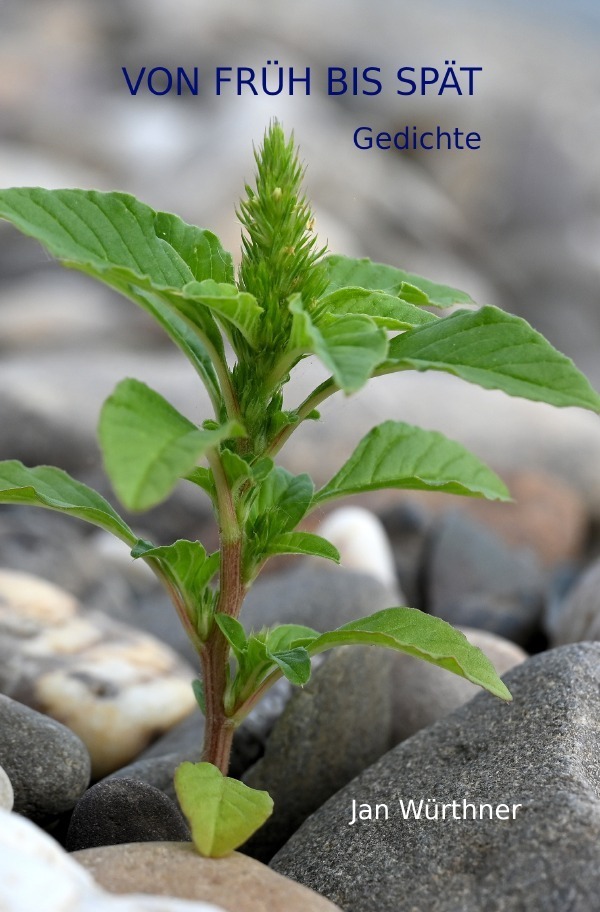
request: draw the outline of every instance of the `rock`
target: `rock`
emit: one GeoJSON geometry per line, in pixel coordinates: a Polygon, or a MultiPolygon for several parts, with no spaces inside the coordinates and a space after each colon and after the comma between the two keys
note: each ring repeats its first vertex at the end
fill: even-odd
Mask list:
{"type": "Polygon", "coordinates": [[[276,874],[259,862],[238,853],[219,859],[201,858],[191,845],[179,843],[143,843],[93,849],[75,853],[73,857],[91,873],[97,883],[109,891],[121,894],[130,892],[149,892],[189,899],[199,899],[217,903],[229,912],[332,912],[339,908],[311,891],[276,874]]]}
{"type": "Polygon", "coordinates": [[[190,841],[189,830],[179,809],[163,792],[139,780],[122,778],[114,780],[105,780],[95,785],[86,792],[75,806],[68,829],[66,847],[69,852],[100,846],[149,841],[190,841]]]}
{"type": "Polygon", "coordinates": [[[273,814],[266,823],[244,846],[244,852],[262,860],[268,860],[311,813],[346,783],[385,752],[391,744],[391,690],[390,685],[391,655],[386,651],[369,647],[347,647],[333,651],[304,688],[295,691],[266,744],[265,755],[243,778],[250,787],[268,790],[276,804],[273,814]]]}
{"type": "MultiPolygon", "coordinates": [[[[372,512],[361,507],[352,506],[338,509],[327,515],[318,528],[318,533],[336,546],[340,555],[340,563],[342,568],[371,575],[379,581],[393,593],[398,584],[391,545],[381,522],[372,512]]],[[[398,597],[398,604],[403,600],[398,597]]]]}
{"type": "Polygon", "coordinates": [[[0,908],[5,912],[26,912],[43,908],[44,912],[227,912],[221,907],[200,902],[188,902],[162,896],[134,895],[119,897],[106,893],[98,887],[89,873],[69,855],[49,836],[32,823],[19,815],[0,810],[0,908]]]}
{"type": "Polygon", "coordinates": [[[489,530],[459,513],[453,512],[444,515],[433,534],[426,566],[426,594],[428,611],[456,626],[468,626],[487,630],[525,646],[537,631],[542,609],[543,581],[535,558],[530,554],[517,552],[508,548],[489,530]]]}
{"type": "MultiPolygon", "coordinates": [[[[175,802],[177,800],[173,780],[176,768],[185,761],[198,762],[201,758],[204,727],[204,717],[199,713],[192,713],[148,748],[131,764],[113,773],[110,779],[131,778],[143,781],[159,789],[175,802]]],[[[266,743],[275,722],[279,718],[293,691],[292,685],[283,677],[272,687],[235,732],[230,763],[229,774],[237,779],[264,754],[266,743]]]]}
{"type": "Polygon", "coordinates": [[[88,752],[81,740],[65,726],[5,696],[0,695],[0,763],[8,777],[14,791],[14,807],[16,812],[44,824],[53,822],[60,814],[72,808],[88,786],[90,775],[90,760],[88,752]]]}
{"type": "Polygon", "coordinates": [[[421,575],[426,543],[434,517],[413,499],[406,499],[386,507],[379,515],[390,541],[395,563],[396,571],[401,589],[406,595],[405,605],[421,609],[423,596],[421,575]]]}
{"type": "Polygon", "coordinates": [[[304,624],[321,632],[334,629],[344,624],[396,604],[396,594],[383,585],[371,575],[347,570],[337,567],[325,568],[307,560],[294,570],[260,579],[251,589],[245,602],[240,620],[248,630],[284,623],[304,624]]]}
{"type": "Polygon", "coordinates": [[[4,769],[0,765],[0,810],[11,811],[14,805],[14,793],[10,779],[4,769]]]}
{"type": "Polygon", "coordinates": [[[104,775],[132,760],[154,738],[191,712],[196,705],[191,688],[192,669],[167,647],[152,638],[96,612],[82,613],[76,600],[57,587],[29,575],[0,570],[0,691],[5,693],[61,721],[78,734],[90,752],[94,779],[104,775]]]}
{"type": "Polygon", "coordinates": [[[600,639],[600,560],[596,560],[587,569],[560,603],[546,617],[546,625],[552,644],[558,646],[588,640],[594,641],[600,639]]]}
{"type": "Polygon", "coordinates": [[[510,705],[483,693],[451,715],[400,744],[341,791],[307,821],[272,861],[273,868],[323,893],[349,912],[410,912],[427,908],[439,912],[478,912],[482,909],[531,912],[585,912],[596,907],[600,883],[598,844],[600,837],[600,788],[598,718],[600,710],[600,644],[583,644],[564,647],[531,658],[505,677],[514,698],[510,705]],[[361,819],[350,827],[352,800],[359,805],[389,805],[388,820],[381,806],[379,820],[361,819]],[[414,819],[408,803],[424,801],[420,819],[414,819]],[[438,820],[423,818],[426,805],[432,817],[438,809],[438,820]],[[409,818],[403,820],[401,800],[409,818]]]}
{"type": "MultiPolygon", "coordinates": [[[[393,654],[391,675],[393,710],[392,732],[394,744],[410,737],[418,731],[446,716],[478,694],[482,688],[459,676],[448,672],[432,664],[405,654],[393,654]]],[[[490,659],[500,676],[527,659],[527,653],[516,644],[486,631],[467,628],[461,629],[471,643],[481,649],[490,659]]]]}
{"type": "Polygon", "coordinates": [[[514,548],[532,551],[544,567],[552,568],[578,559],[585,543],[589,522],[584,496],[564,480],[543,471],[520,471],[505,479],[514,503],[493,503],[489,501],[469,499],[465,506],[471,516],[478,521],[488,525],[494,533],[514,548]]]}

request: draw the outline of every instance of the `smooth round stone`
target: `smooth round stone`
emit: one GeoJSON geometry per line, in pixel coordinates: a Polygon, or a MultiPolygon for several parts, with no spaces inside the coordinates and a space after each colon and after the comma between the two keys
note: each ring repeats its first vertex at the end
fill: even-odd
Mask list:
{"type": "Polygon", "coordinates": [[[85,793],[74,808],[67,835],[66,848],[71,851],[107,845],[147,841],[190,841],[189,830],[179,809],[163,792],[142,781],[123,778],[100,781],[85,793]]]}
{"type": "Polygon", "coordinates": [[[76,735],[62,724],[4,695],[0,695],[0,764],[10,779],[14,793],[14,807],[17,812],[41,823],[50,822],[62,813],[71,809],[86,789],[90,778],[90,759],[86,747],[76,735]]]}
{"type": "Polygon", "coordinates": [[[4,769],[0,765],[0,809],[7,811],[11,811],[14,805],[14,793],[10,779],[4,769]]]}
{"type": "Polygon", "coordinates": [[[62,849],[56,841],[28,820],[18,814],[0,810],[0,909],[4,912],[95,912],[230,912],[216,905],[159,896],[141,895],[115,896],[102,890],[87,871],[62,849]]]}
{"type": "Polygon", "coordinates": [[[350,506],[337,509],[327,515],[318,528],[318,533],[333,544],[338,549],[340,556],[340,565],[344,568],[371,575],[393,591],[398,584],[392,548],[383,524],[374,513],[362,507],[350,506]]]}
{"type": "Polygon", "coordinates": [[[143,843],[97,848],[73,853],[73,857],[90,872],[98,884],[112,893],[150,892],[154,894],[213,902],[231,912],[339,912],[339,907],[311,890],[275,873],[261,863],[237,852],[225,858],[210,859],[199,856],[191,844],[164,842],[160,843],[143,843]]]}

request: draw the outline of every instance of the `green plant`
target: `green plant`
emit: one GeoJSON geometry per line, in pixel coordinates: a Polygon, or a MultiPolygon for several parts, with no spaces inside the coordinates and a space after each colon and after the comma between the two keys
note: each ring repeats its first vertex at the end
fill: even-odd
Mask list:
{"type": "Polygon", "coordinates": [[[337,561],[337,550],[320,536],[296,528],[310,512],[338,497],[385,487],[433,490],[500,500],[510,499],[502,480],[463,447],[437,433],[389,420],[369,432],[339,472],[317,492],[308,474],[292,475],[273,461],[300,423],[318,418],[316,407],[335,392],[354,393],[372,378],[401,370],[437,370],[516,396],[599,411],[600,398],[572,363],[522,320],[492,307],[463,309],[442,318],[427,309],[474,304],[468,295],[389,266],[327,254],[316,245],[310,208],[301,193],[302,172],[291,140],[273,123],[257,156],[256,188],[247,187],[238,214],[243,227],[243,254],[236,282],[232,260],[213,233],[184,223],[174,215],[154,211],[128,194],[77,190],[11,189],[0,191],[0,215],[39,241],[64,264],[101,280],[147,310],[188,358],[208,391],[214,415],[197,427],[148,386],[132,378],[120,382],[103,407],[98,430],[107,472],[122,503],[133,512],[164,502],[180,479],[201,487],[212,501],[220,532],[220,551],[208,555],[200,542],[180,540],[160,547],[139,539],[106,500],[56,467],[28,468],[16,461],[0,462],[0,502],[32,504],[70,514],[106,529],[127,543],[134,558],[145,560],[166,588],[201,661],[202,677],[193,684],[197,700],[206,717],[203,763],[182,765],[176,773],[177,794],[192,823],[195,844],[203,854],[222,855],[243,842],[271,813],[270,798],[226,777],[233,731],[272,684],[282,675],[298,686],[309,680],[311,656],[340,644],[369,643],[406,652],[459,674],[507,700],[511,696],[487,659],[458,632],[440,620],[410,608],[391,608],[322,635],[304,626],[286,625],[247,634],[238,619],[246,592],[272,554],[310,554],[337,561]],[[332,375],[297,406],[284,405],[283,390],[295,365],[314,354],[332,375]]]}

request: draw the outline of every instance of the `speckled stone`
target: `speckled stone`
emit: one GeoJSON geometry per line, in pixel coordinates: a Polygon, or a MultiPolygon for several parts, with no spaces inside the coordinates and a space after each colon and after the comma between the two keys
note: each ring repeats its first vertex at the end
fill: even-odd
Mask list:
{"type": "Polygon", "coordinates": [[[88,752],[81,740],[69,729],[57,722],[8,697],[0,695],[0,763],[10,780],[14,793],[14,811],[42,824],[50,823],[62,813],[71,809],[86,789],[90,779],[90,760],[88,752]]]}
{"type": "Polygon", "coordinates": [[[77,601],[58,587],[30,575],[0,570],[0,691],[64,723],[82,739],[91,754],[93,778],[98,778],[130,762],[158,735],[167,730],[192,711],[196,706],[190,684],[194,674],[193,669],[170,649],[149,635],[143,634],[98,612],[83,614],[77,601]]]}
{"type": "Polygon", "coordinates": [[[306,818],[339,789],[384,753],[391,745],[391,669],[394,656],[390,651],[367,647],[351,646],[332,651],[320,667],[315,670],[309,683],[301,689],[295,689],[291,699],[268,739],[264,757],[244,775],[244,781],[253,788],[268,790],[275,803],[274,813],[244,846],[244,851],[262,861],[269,860],[306,818]]]}
{"type": "Polygon", "coordinates": [[[308,820],[273,860],[271,867],[328,896],[348,912],[430,912],[481,912],[482,908],[500,912],[587,912],[598,907],[600,884],[598,846],[600,842],[600,643],[566,646],[531,658],[504,677],[514,699],[509,705],[483,693],[453,714],[400,744],[331,799],[308,820]],[[403,819],[399,801],[434,799],[445,803],[458,801],[461,816],[463,801],[519,807],[512,819],[455,819],[403,819]],[[362,804],[388,804],[389,816],[350,824],[352,801],[362,804]]]}
{"type": "Polygon", "coordinates": [[[72,856],[88,870],[102,887],[113,893],[148,892],[161,895],[214,902],[229,912],[337,912],[341,911],[328,900],[306,888],[277,874],[257,861],[236,852],[226,858],[210,859],[200,857],[191,845],[164,842],[160,843],[146,843],[91,849],[76,853],[72,856]]]}

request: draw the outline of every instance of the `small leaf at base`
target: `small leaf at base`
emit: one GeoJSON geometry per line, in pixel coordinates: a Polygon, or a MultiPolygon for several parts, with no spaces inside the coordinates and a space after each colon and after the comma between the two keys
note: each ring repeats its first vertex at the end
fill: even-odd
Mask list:
{"type": "Polygon", "coordinates": [[[194,845],[200,854],[207,857],[225,857],[241,845],[268,819],[273,809],[273,801],[266,791],[252,789],[237,780],[224,776],[216,766],[205,762],[198,763],[184,762],[175,771],[175,787],[180,805],[190,825],[194,845]]]}

